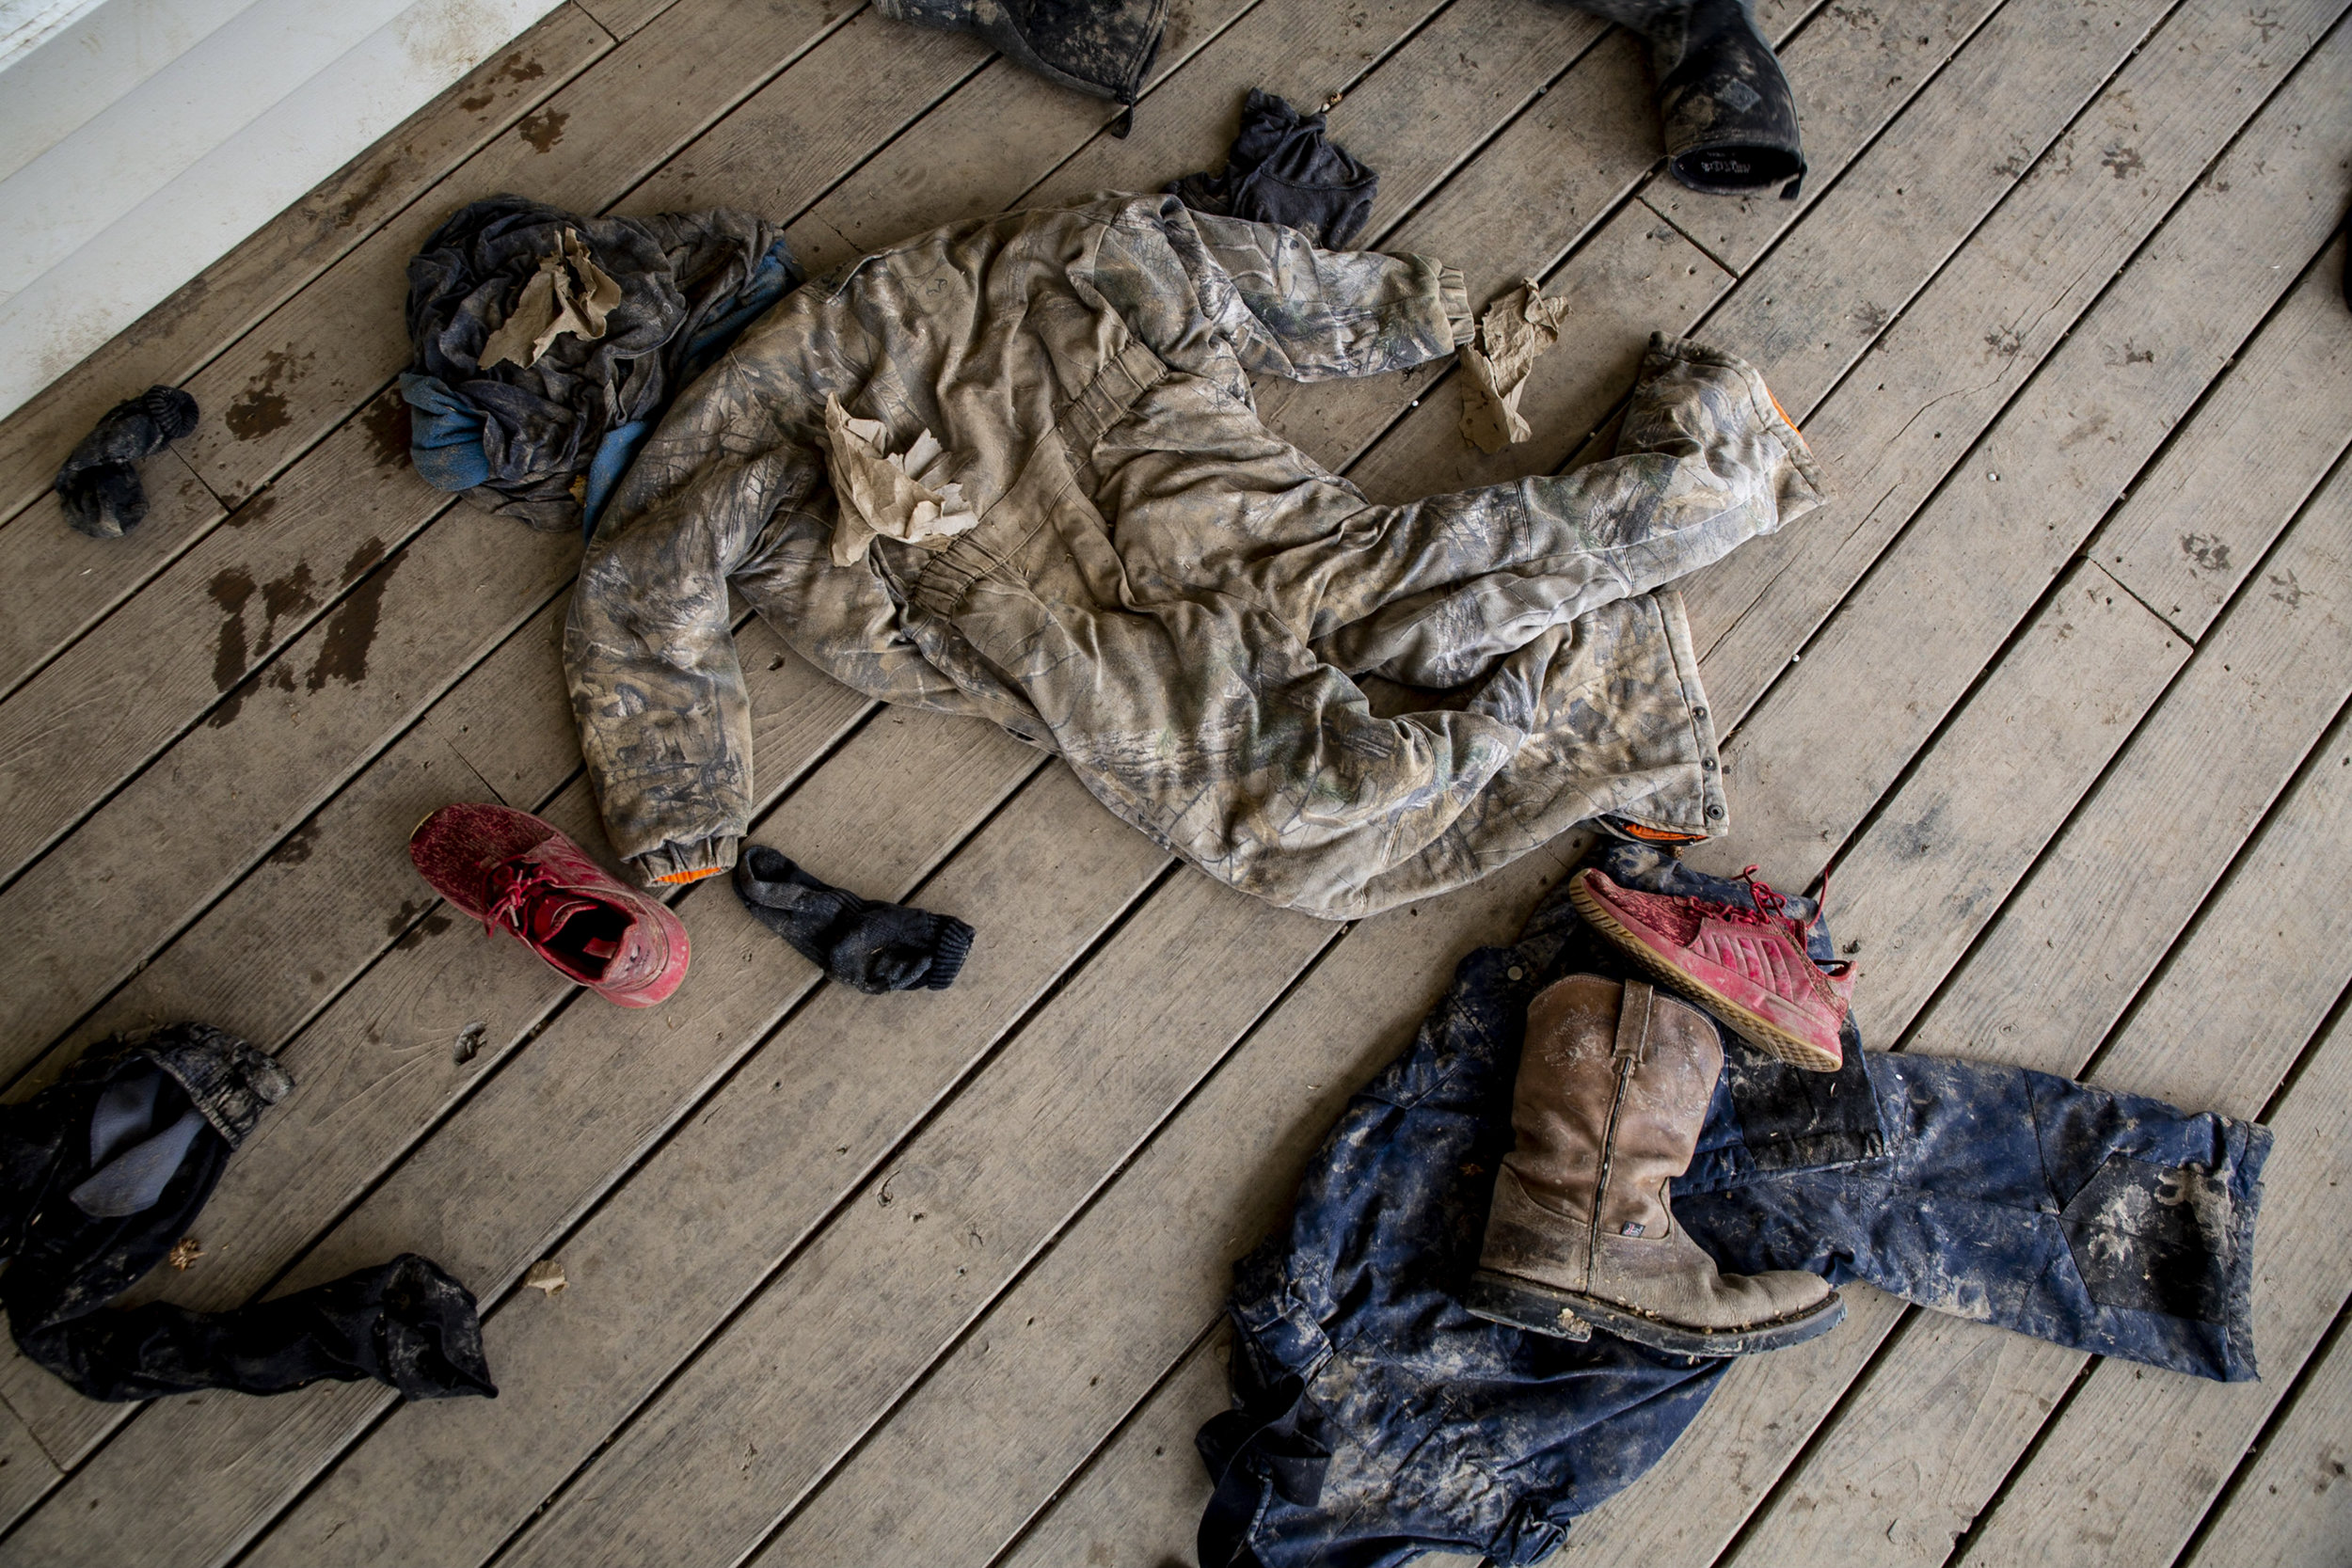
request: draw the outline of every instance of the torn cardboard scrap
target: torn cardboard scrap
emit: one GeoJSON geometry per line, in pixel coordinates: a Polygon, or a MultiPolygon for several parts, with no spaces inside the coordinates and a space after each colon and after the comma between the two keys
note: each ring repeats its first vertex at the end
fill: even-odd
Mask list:
{"type": "Polygon", "coordinates": [[[959,484],[946,479],[952,465],[944,448],[929,430],[918,430],[907,451],[892,454],[882,449],[890,432],[882,422],[850,416],[834,395],[827,394],[828,467],[840,506],[831,554],[836,565],[850,566],[863,560],[875,536],[884,535],[931,549],[944,548],[947,540],[974,527],[979,519],[959,484]]]}
{"type": "Polygon", "coordinates": [[[504,361],[525,367],[539,362],[562,334],[570,332],[588,341],[603,337],[608,314],[622,300],[621,287],[596,264],[575,230],[563,230],[557,253],[540,259],[537,272],[527,281],[502,325],[485,340],[479,363],[484,372],[504,361]]]}
{"type": "Polygon", "coordinates": [[[1460,427],[1465,437],[1490,454],[1529,436],[1533,429],[1518,410],[1518,399],[1534,361],[1558,340],[1565,313],[1561,303],[1545,297],[1536,282],[1524,279],[1520,288],[1494,302],[1480,320],[1476,344],[1461,348],[1459,357],[1465,372],[1460,427]]]}

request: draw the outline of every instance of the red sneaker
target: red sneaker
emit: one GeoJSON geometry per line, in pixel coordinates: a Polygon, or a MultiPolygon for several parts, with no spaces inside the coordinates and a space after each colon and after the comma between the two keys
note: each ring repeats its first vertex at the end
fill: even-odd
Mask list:
{"type": "Polygon", "coordinates": [[[1592,927],[1632,958],[1659,982],[1703,1004],[1740,1038],[1790,1065],[1830,1072],[1841,1066],[1840,1029],[1850,1009],[1854,974],[1851,964],[1826,974],[1807,957],[1803,925],[1784,911],[1784,899],[1754,876],[1753,865],[1744,873],[1755,908],[1692,897],[1647,893],[1622,886],[1596,868],[1581,869],[1571,879],[1570,902],[1592,927]]]}
{"type": "Polygon", "coordinates": [[[411,834],[409,852],[421,876],[439,895],[493,931],[504,928],[560,973],[622,1006],[655,1006],[676,990],[688,969],[691,949],[683,924],[668,907],[612,879],[568,837],[534,816],[493,803],[455,803],[433,813],[411,834]]]}

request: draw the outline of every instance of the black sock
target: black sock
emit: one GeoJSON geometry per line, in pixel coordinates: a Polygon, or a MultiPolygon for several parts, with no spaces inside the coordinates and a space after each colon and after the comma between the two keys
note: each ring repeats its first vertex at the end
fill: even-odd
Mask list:
{"type": "Polygon", "coordinates": [[[186,391],[159,385],[113,407],[77,446],[59,471],[54,483],[74,529],[96,537],[116,537],[136,526],[146,516],[147,499],[134,465],[194,430],[199,417],[197,403],[186,391]]]}
{"type": "Polygon", "coordinates": [[[837,981],[871,994],[914,988],[946,990],[960,972],[974,939],[973,928],[961,920],[903,906],[870,901],[820,881],[773,849],[747,844],[734,871],[737,894],[754,916],[837,981]]]}

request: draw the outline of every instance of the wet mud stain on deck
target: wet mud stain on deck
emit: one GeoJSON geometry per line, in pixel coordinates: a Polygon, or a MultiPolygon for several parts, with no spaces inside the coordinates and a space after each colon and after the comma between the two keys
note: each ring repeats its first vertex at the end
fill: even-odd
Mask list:
{"type": "Polygon", "coordinates": [[[361,416],[361,423],[369,438],[373,460],[378,468],[394,468],[409,465],[412,433],[408,404],[395,390],[385,394],[371,404],[361,416]]]}
{"type": "MultiPolygon", "coordinates": [[[[216,645],[214,674],[216,690],[227,693],[246,673],[247,649],[242,612],[258,586],[250,575],[242,569],[232,567],[217,573],[207,587],[209,595],[225,612],[216,645]]],[[[215,715],[215,725],[225,723],[226,718],[215,715]]]]}
{"type": "Polygon", "coordinates": [[[569,118],[567,113],[548,107],[517,121],[517,131],[537,153],[547,153],[561,141],[569,118]]]}
{"type": "Polygon", "coordinates": [[[509,55],[483,83],[479,90],[460,100],[459,107],[467,113],[476,113],[490,106],[501,96],[501,87],[507,86],[518,86],[545,77],[545,68],[540,62],[527,57],[524,52],[517,51],[509,55]]]}
{"type": "Polygon", "coordinates": [[[280,388],[299,379],[315,357],[313,353],[295,354],[275,349],[265,353],[262,371],[250,380],[245,392],[223,414],[223,423],[237,440],[253,440],[287,426],[291,421],[290,408],[280,388]]]}
{"type": "Polygon", "coordinates": [[[355,225],[367,208],[390,184],[395,173],[395,166],[388,162],[375,169],[362,184],[344,196],[332,214],[332,227],[337,230],[348,229],[355,225]]]}
{"type": "Polygon", "coordinates": [[[312,854],[321,827],[315,817],[294,829],[268,858],[270,863],[288,866],[298,865],[308,861],[312,854]]]}
{"type": "MultiPolygon", "coordinates": [[[[401,562],[394,559],[359,584],[329,618],[320,654],[305,683],[310,692],[321,691],[331,679],[357,686],[366,678],[369,654],[377,634],[384,593],[401,562]]],[[[383,553],[381,541],[371,539],[355,556],[343,574],[345,582],[367,570],[383,553]]]]}
{"type": "Polygon", "coordinates": [[[437,908],[412,927],[408,924],[433,901],[427,900],[404,900],[399,911],[387,921],[387,936],[393,938],[391,951],[407,952],[419,947],[422,942],[450,929],[453,922],[446,908],[437,908]]]}

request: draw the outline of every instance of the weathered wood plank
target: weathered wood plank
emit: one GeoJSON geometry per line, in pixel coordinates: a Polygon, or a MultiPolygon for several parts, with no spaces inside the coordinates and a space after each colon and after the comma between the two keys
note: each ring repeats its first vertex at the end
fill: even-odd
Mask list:
{"type": "Polygon", "coordinates": [[[2332,1342],[2308,1366],[2285,1417],[2264,1440],[2260,1450],[2185,1560],[2189,1568],[2338,1568],[2352,1549],[2352,1485],[2347,1485],[2347,1464],[2352,1462],[2352,1439],[2347,1438],[2345,1412],[2352,1409],[2352,1350],[2347,1350],[2340,1313],[2332,1342]]]}
{"type": "Polygon", "coordinates": [[[32,1506],[62,1479],[62,1472],[45,1452],[25,1422],[8,1406],[0,1403],[0,1518],[12,1518],[32,1506]]]}
{"type": "Polygon", "coordinates": [[[10,879],[130,776],[212,710],[216,722],[232,721],[245,698],[235,693],[247,674],[339,607],[376,563],[404,547],[449,501],[421,506],[406,452],[405,409],[387,392],[363,416],[331,436],[318,463],[259,495],[197,544],[91,635],[71,647],[0,706],[0,880],[10,879]],[[324,488],[308,481],[327,474],[335,483],[324,488]]]}
{"type": "MultiPolygon", "coordinates": [[[[661,1010],[616,1013],[587,997],[542,1031],[537,1024],[573,988],[546,982],[539,968],[461,927],[426,940],[392,977],[381,966],[337,1006],[348,1023],[308,1031],[285,1053],[300,1085],[249,1142],[205,1217],[222,1268],[183,1275],[171,1296],[213,1306],[267,1281],[353,1195],[346,1176],[332,1185],[292,1174],[330,1157],[373,1177],[464,1086],[471,1096],[294,1266],[281,1288],[297,1289],[406,1248],[426,1252],[494,1301],[553,1236],[647,1149],[818,981],[818,974],[751,920],[721,883],[690,887],[680,900],[701,939],[688,981],[661,1010]],[[491,1024],[480,1057],[459,1065],[450,1050],[458,1029],[485,1017],[491,1024]],[[310,1213],[289,1217],[281,1212],[293,1191],[310,1213]],[[283,1159],[274,1191],[260,1173],[283,1159]]],[[[378,1386],[335,1386],[275,1400],[149,1405],[10,1539],[44,1560],[179,1561],[229,1555],[275,1514],[393,1396],[378,1386]],[[185,1508],[162,1519],[145,1500],[198,1476],[185,1508]]],[[[759,824],[819,873],[896,895],[914,881],[1036,767],[1035,755],[989,726],[920,714],[884,715],[759,824]]],[[[560,824],[590,832],[584,792],[550,814],[560,824]]]]}
{"type": "Polygon", "coordinates": [[[95,539],[78,533],[45,504],[35,506],[0,531],[0,579],[12,585],[10,614],[0,622],[0,698],[11,692],[194,541],[205,535],[228,514],[174,451],[143,464],[140,476],[151,504],[148,517],[133,533],[117,539],[95,539]]]}
{"type": "MultiPolygon", "coordinates": [[[[1746,854],[1786,863],[1805,844],[1833,847],[1927,736],[2145,462],[2324,240],[2328,221],[2312,217],[2313,184],[2328,179],[2352,123],[2352,31],[2339,30],[2135,260],[2005,410],[1964,382],[1971,364],[1999,382],[2003,355],[1980,341],[1985,323],[2031,306],[2050,312],[2023,334],[2042,341],[2090,294],[2073,271],[2048,271],[2062,255],[2106,271],[2122,261],[2111,247],[2135,237],[2099,216],[2111,188],[2135,218],[2154,219],[2176,190],[2137,190],[2134,180],[2166,169],[2185,186],[2199,167],[2182,150],[2220,133],[2204,113],[2208,76],[2176,64],[2224,48],[2250,24],[2217,0],[2190,0],[2061,145],[2072,148],[2112,115],[2129,115],[2149,136],[2144,167],[2121,180],[2093,161],[2094,181],[2045,161],[2048,177],[1998,214],[1814,422],[1816,448],[1870,467],[1842,475],[1848,497],[1829,523],[1756,543],[1776,546],[1794,536],[1803,578],[1793,568],[1702,656],[1717,705],[1735,713],[1770,683],[1756,715],[1775,714],[1772,726],[1736,736],[1724,751],[1725,773],[1740,783],[1732,828],[1746,854]],[[1911,488],[1941,457],[1905,455],[1971,437],[1983,418],[1991,426],[1931,499],[1911,488]],[[1820,590],[1859,575],[1868,552],[1873,572],[1789,666],[1790,652],[1810,631],[1820,590]],[[1867,730],[1871,744],[1840,768],[1822,772],[1807,754],[1820,736],[1867,730]],[[1926,501],[1883,555],[1863,550],[1900,497],[1926,501]],[[1886,399],[1900,388],[1908,433],[1883,432],[1888,458],[1872,455],[1886,399]]],[[[1744,548],[1701,577],[1691,600],[1704,646],[1703,605],[1723,612],[1721,567],[1743,574],[1744,548]]]]}
{"type": "Polygon", "coordinates": [[[1836,72],[1811,78],[1791,72],[1799,97],[1808,170],[1800,200],[1783,201],[1776,188],[1731,198],[1695,192],[1662,175],[1645,183],[1641,198],[1725,268],[1742,276],[1796,224],[1793,215],[1840,176],[1840,165],[1871,141],[1886,122],[1884,104],[1913,96],[1995,12],[1985,6],[1909,7],[1884,11],[1869,6],[1831,3],[1811,19],[1798,44],[1832,29],[1869,42],[1866,49],[1840,48],[1836,72]]]}
{"type": "Polygon", "coordinates": [[[52,1040],[185,922],[250,868],[436,698],[452,679],[545,606],[565,579],[578,546],[567,539],[520,531],[506,519],[461,511],[373,567],[340,608],[248,676],[219,722],[195,730],[111,799],[0,895],[0,936],[19,963],[15,1003],[0,1031],[0,1065],[11,1077],[44,1053],[52,1040]]]}
{"type": "Polygon", "coordinates": [[[2255,1243],[2254,1334],[2269,1381],[2229,1386],[2153,1373],[2110,1358],[2095,1367],[1979,1527],[1963,1561],[1976,1564],[2131,1563],[2169,1560],[2176,1555],[2265,1422],[2280,1392],[2352,1292],[2352,1259],[2342,1247],[2313,1243],[2335,1232],[2352,1177],[2352,1142],[2343,1135],[2352,1117],[2352,1018],[2339,1019],[2270,1120],[2277,1138],[2265,1173],[2263,1212],[2255,1243]],[[2149,1434],[2162,1434],[2161,1451],[2151,1450],[2149,1434]]]}
{"type": "Polygon", "coordinates": [[[2340,469],[2213,633],[2111,776],[2023,886],[1947,990],[1912,1043],[1939,1055],[2001,1054],[2010,1040],[2032,1042],[2036,1056],[2070,1067],[2090,1057],[2352,691],[2352,469],[2340,469]],[[2052,942],[2058,931],[2071,935],[2062,953],[2052,942]]]}
{"type": "MultiPolygon", "coordinates": [[[[39,499],[64,456],[107,406],[152,384],[183,382],[238,336],[334,264],[380,224],[611,49],[612,40],[578,6],[560,7],[155,308],[0,425],[0,514],[14,513],[39,499]]],[[[56,516],[45,500],[16,521],[45,529],[56,516]]]]}
{"type": "MultiPolygon", "coordinates": [[[[294,837],[213,911],[63,1041],[14,1092],[27,1094],[111,1031],[194,1016],[216,1022],[282,1054],[305,1085],[300,1115],[325,1123],[322,1152],[288,1128],[247,1145],[205,1212],[215,1237],[242,1236],[244,1256],[215,1246],[212,1277],[180,1282],[185,1299],[210,1307],[231,1305],[261,1286],[511,1050],[520,1047],[573,990],[548,970],[500,960],[417,879],[405,851],[407,833],[426,812],[449,800],[491,793],[466,786],[476,776],[428,726],[421,724],[294,837]],[[434,1075],[417,1067],[470,1023],[483,1027],[477,1056],[461,1070],[434,1075]],[[334,1108],[347,1080],[368,1114],[356,1132],[334,1108]],[[381,926],[350,918],[368,906],[393,911],[381,926]],[[317,1003],[331,995],[336,1003],[313,1022],[317,1003]]],[[[872,705],[787,655],[771,630],[753,626],[743,636],[761,801],[772,801],[790,789],[872,705]]],[[[47,1444],[77,1458],[120,1418],[120,1407],[91,1406],[16,1357],[0,1356],[0,1381],[47,1444]]],[[[584,781],[557,796],[521,799],[593,849],[603,843],[584,781]]],[[[492,674],[539,648],[532,627],[484,666],[492,674]]]]}
{"type": "MultiPolygon", "coordinates": [[[[1741,712],[1935,492],[1994,500],[2021,537],[2043,497],[2110,501],[2324,242],[2348,118],[2343,75],[2352,65],[2352,41],[2338,28],[2270,104],[2262,98],[2344,11],[2335,0],[2253,19],[2222,0],[2188,0],[2123,68],[1923,294],[1870,349],[1805,428],[1845,497],[1831,526],[1794,531],[1736,553],[1692,583],[1691,608],[1718,705],[1741,712]],[[2216,232],[2255,237],[2249,222],[2279,227],[2256,241],[2276,272],[2215,241],[2216,232]],[[2260,107],[2262,119],[2207,181],[2198,178],[2260,107]],[[2110,291],[2111,275],[2129,259],[2131,275],[2110,291]],[[2188,191],[2153,245],[2145,240],[2188,191]]],[[[1750,354],[1790,342],[1793,322],[1749,321],[1725,318],[1727,345],[1750,354]]],[[[1777,377],[1833,356],[1855,329],[1814,320],[1809,339],[1833,349],[1762,359],[1777,377]]],[[[2030,549],[2055,563],[2083,534],[2044,529],[2030,549]]],[[[1751,281],[1801,256],[1784,246],[1751,281]]]]}
{"type": "Polygon", "coordinates": [[[624,40],[644,28],[675,4],[676,0],[585,0],[581,7],[616,40],[624,40]]]}
{"type": "MultiPolygon", "coordinates": [[[[1013,208],[1057,168],[1107,136],[1117,106],[1049,87],[1002,61],[991,65],[924,120],[920,137],[907,137],[882,150],[787,230],[796,251],[818,273],[911,233],[1013,208]]],[[[1124,168],[1147,167],[1150,151],[1163,150],[1147,190],[1202,165],[1202,146],[1211,146],[1210,167],[1231,135],[1232,105],[1246,87],[1260,83],[1313,101],[1354,81],[1385,51],[1443,5],[1445,0],[1295,0],[1268,7],[1232,0],[1196,0],[1185,40],[1196,51],[1171,79],[1167,77],[1139,102],[1124,168]]]]}
{"type": "MultiPolygon", "coordinates": [[[[1656,164],[1655,121],[1639,49],[1623,35],[1609,39],[1382,244],[1444,255],[1463,265],[1474,303],[1530,276],[1577,301],[1573,344],[1539,361],[1529,403],[1535,437],[1489,459],[1457,436],[1457,392],[1438,385],[1444,366],[1371,382],[1273,389],[1263,403],[1272,423],[1378,499],[1396,500],[1554,469],[1584,444],[1598,408],[1619,397],[1650,329],[1697,321],[1734,281],[1637,203],[1615,212],[1602,231],[1614,247],[1584,236],[1656,164]],[[1365,447],[1399,416],[1399,427],[1366,459],[1365,447]],[[1406,413],[1415,396],[1426,400],[1418,413],[1406,413]]],[[[1938,4],[1883,21],[1864,8],[1829,8],[1788,43],[1784,62],[1803,98],[1849,98],[1875,132],[1914,99],[1878,69],[1891,55],[1927,77],[1990,8],[1980,0],[1939,0],[1938,4]]],[[[1841,118],[1819,135],[1808,129],[1808,152],[1826,180],[1867,145],[1841,118]]],[[[1799,204],[1777,204],[1783,224],[1796,223],[1799,204]]],[[[1791,5],[1777,12],[1783,24],[1803,13],[1791,5]]]]}
{"type": "Polygon", "coordinates": [[[970,964],[950,991],[878,999],[827,987],[772,1034],[697,1115],[691,1133],[666,1146],[561,1247],[572,1286],[549,1305],[526,1291],[493,1314],[485,1332],[502,1396],[449,1418],[420,1406],[398,1410],[252,1549],[247,1563],[312,1563],[356,1552],[374,1560],[470,1562],[513,1532],[751,1292],[873,1175],[876,1164],[980,1064],[1050,985],[1168,864],[1166,855],[1096,806],[1067,768],[1049,768],[921,891],[924,905],[966,912],[983,927],[970,964]]]}
{"type": "Polygon", "coordinates": [[[2328,248],[2221,380],[2194,424],[2153,467],[2089,549],[2122,582],[2192,639],[2201,637],[2271,545],[2316,480],[2309,453],[2344,451],[2352,441],[2352,346],[2343,330],[2344,258],[2341,241],[2328,248]]]}
{"type": "MultiPolygon", "coordinates": [[[[1993,167],[2016,135],[2055,138],[2165,8],[2152,0],[2106,0],[2090,8],[2049,0],[2012,0],[1994,14],[1807,214],[1804,221],[1747,277],[1687,316],[1649,314],[1642,332],[1610,346],[1614,387],[1626,386],[1649,327],[1698,321],[1691,332],[1762,365],[1785,406],[1798,413],[1836,476],[1836,453],[1870,451],[1817,429],[1807,416],[1887,318],[1874,300],[1899,306],[1926,285],[2021,172],[1993,167]]],[[[1453,395],[1430,396],[1350,477],[1378,497],[1498,483],[1559,467],[1582,447],[1594,427],[1592,372],[1584,356],[1554,353],[1537,361],[1521,395],[1521,408],[1536,430],[1533,439],[1488,456],[1459,440],[1453,395]]],[[[1753,541],[1723,566],[1692,582],[1701,591],[1743,557],[1790,547],[1781,539],[1753,541]]],[[[1857,42],[1879,42],[1879,36],[1862,31],[1824,38],[1841,63],[1857,42]]],[[[1646,220],[1678,240],[1680,233],[1639,203],[1618,221],[1646,220]]],[[[1809,539],[1827,524],[1818,519],[1799,535],[1809,539]]],[[[1715,690],[1718,708],[1738,712],[1715,690]]]]}
{"type": "Polygon", "coordinates": [[[1232,1340],[1231,1325],[1220,1314],[1216,1328],[1172,1370],[1059,1497],[1044,1509],[1000,1563],[1002,1568],[1065,1568],[1081,1562],[1095,1568],[1153,1568],[1192,1561],[1199,1523],[1210,1495],[1209,1480],[1193,1440],[1202,1423],[1230,1408],[1229,1362],[1232,1340]]]}
{"type": "Polygon", "coordinates": [[[1255,901],[1188,871],[1172,879],[992,1062],[988,1070],[946,1105],[510,1547],[506,1560],[518,1563],[730,1559],[753,1546],[957,1335],[1248,1031],[1275,994],[1336,935],[1335,927],[1255,901]],[[1181,974],[1216,975],[1216,984],[1168,985],[1181,974]]]}
{"type": "Polygon", "coordinates": [[[902,132],[923,136],[922,118],[991,59],[990,52],[975,39],[890,22],[869,8],[858,11],[795,64],[672,155],[616,204],[616,211],[638,214],[727,205],[785,223],[876,150],[902,132]],[[777,150],[808,145],[853,150],[856,155],[807,166],[797,156],[780,157],[777,150]]]}
{"type": "Polygon", "coordinates": [[[912,1396],[753,1560],[765,1568],[796,1563],[987,1561],[1188,1347],[1232,1287],[1231,1268],[1289,1207],[1303,1167],[1356,1089],[1404,1047],[1468,950],[1514,936],[1533,901],[1567,868],[1549,854],[1536,854],[1467,889],[1360,923],[1230,1058],[1024,1277],[975,1323],[912,1396]],[[979,1445],[969,1434],[1007,1408],[1025,1412],[979,1445]]]}

